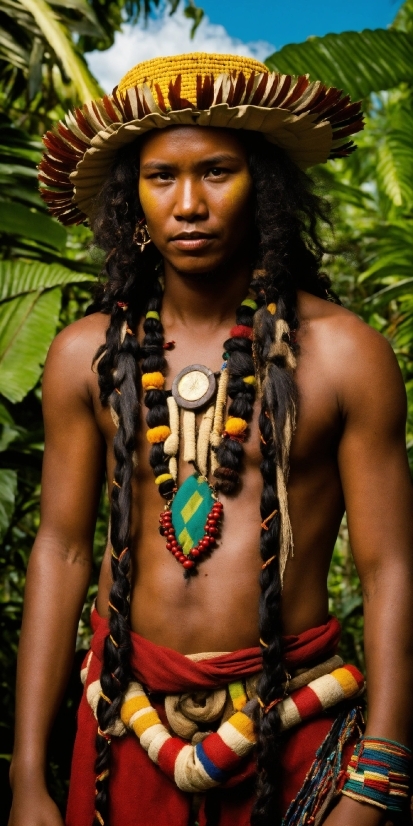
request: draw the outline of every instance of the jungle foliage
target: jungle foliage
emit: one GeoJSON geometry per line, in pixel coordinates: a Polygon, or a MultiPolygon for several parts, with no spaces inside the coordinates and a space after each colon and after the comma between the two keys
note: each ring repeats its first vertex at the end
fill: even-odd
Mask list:
{"type": "MultiPolygon", "coordinates": [[[[49,216],[37,193],[36,168],[41,152],[40,135],[71,105],[100,94],[99,86],[88,70],[85,56],[89,50],[108,48],[124,20],[133,21],[148,14],[161,0],[3,0],[0,14],[0,516],[1,681],[3,700],[0,783],[5,788],[12,741],[15,658],[21,619],[25,569],[39,522],[39,492],[43,442],[41,411],[41,373],[48,347],[57,331],[84,314],[100,265],[89,253],[90,232],[84,227],[65,229],[49,216]]],[[[410,461],[413,466],[413,143],[413,0],[406,0],[389,30],[346,32],[287,46],[267,59],[269,68],[291,73],[310,72],[311,76],[348,90],[353,98],[363,98],[367,129],[357,138],[358,151],[345,161],[336,161],[314,170],[318,185],[334,209],[335,235],[324,229],[329,250],[324,265],[344,303],[389,339],[397,355],[407,388],[409,411],[407,439],[410,461]]],[[[350,551],[347,530],[343,523],[330,572],[331,607],[343,623],[343,648],[346,658],[362,666],[362,598],[350,551]]],[[[68,743],[73,733],[75,708],[79,689],[74,675],[53,733],[50,751],[50,780],[55,796],[63,802],[69,765],[68,743]]],[[[103,493],[95,544],[95,568],[88,604],[96,593],[97,571],[106,536],[106,501],[103,493]]],[[[86,608],[79,627],[78,658],[87,646],[90,633],[86,608]]],[[[185,7],[196,29],[203,13],[189,0],[185,7]]],[[[172,14],[180,0],[167,0],[172,14]]],[[[6,807],[2,807],[0,823],[7,823],[6,807]]]]}

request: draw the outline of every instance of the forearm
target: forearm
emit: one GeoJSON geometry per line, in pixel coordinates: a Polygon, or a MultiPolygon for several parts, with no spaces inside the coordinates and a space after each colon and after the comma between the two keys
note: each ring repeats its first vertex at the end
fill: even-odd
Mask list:
{"type": "Polygon", "coordinates": [[[391,739],[411,747],[413,715],[411,699],[413,692],[413,628],[411,618],[413,599],[413,572],[408,570],[405,565],[390,563],[364,583],[365,645],[367,672],[368,711],[366,735],[391,739]]]}
{"type": "MultiPolygon", "coordinates": [[[[412,707],[410,702],[413,691],[413,638],[411,616],[413,589],[413,577],[404,565],[400,565],[400,571],[390,563],[381,570],[363,578],[365,625],[364,635],[367,671],[367,691],[368,699],[366,736],[391,739],[411,748],[412,707]]],[[[363,803],[344,796],[325,821],[325,826],[348,826],[355,823],[365,826],[393,826],[392,812],[385,812],[367,802],[363,803]]]]}
{"type": "Polygon", "coordinates": [[[90,576],[90,563],[87,552],[71,549],[65,549],[51,539],[44,540],[39,536],[32,553],[28,569],[25,596],[23,621],[18,658],[17,680],[15,745],[11,773],[12,782],[20,775],[44,774],[48,736],[67,683],[73,660],[78,622],[84,601],[90,576]]]}

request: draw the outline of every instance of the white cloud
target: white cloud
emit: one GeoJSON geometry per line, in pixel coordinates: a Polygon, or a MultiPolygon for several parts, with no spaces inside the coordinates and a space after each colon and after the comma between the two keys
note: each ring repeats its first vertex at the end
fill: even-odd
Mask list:
{"type": "Polygon", "coordinates": [[[94,51],[87,56],[89,67],[106,92],[110,92],[126,72],[137,63],[151,58],[190,52],[209,52],[239,54],[263,60],[275,50],[274,46],[264,41],[254,41],[246,43],[237,38],[231,37],[222,25],[211,23],[207,17],[203,19],[192,41],[190,37],[191,21],[184,16],[183,10],[178,8],[177,12],[172,16],[165,12],[148,21],[147,25],[124,26],[123,32],[116,34],[114,44],[109,50],[102,52],[94,51]]]}

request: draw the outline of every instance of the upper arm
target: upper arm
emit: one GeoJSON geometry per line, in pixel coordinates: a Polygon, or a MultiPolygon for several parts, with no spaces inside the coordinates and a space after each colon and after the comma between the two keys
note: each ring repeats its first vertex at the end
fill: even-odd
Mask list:
{"type": "Polygon", "coordinates": [[[413,559],[412,490],[405,443],[406,397],[401,374],[394,354],[387,340],[355,318],[350,323],[349,335],[342,342],[338,368],[339,384],[338,389],[340,405],[344,416],[344,427],[338,454],[340,472],[345,500],[352,550],[362,581],[389,564],[396,570],[398,563],[411,568],[413,559]]]}
{"type": "Polygon", "coordinates": [[[105,452],[103,439],[97,425],[90,388],[95,378],[91,370],[92,357],[97,348],[90,323],[85,319],[72,325],[57,336],[50,349],[45,368],[43,384],[43,409],[45,429],[45,448],[42,479],[40,539],[44,541],[51,539],[64,553],[90,557],[95,526],[97,508],[103,480],[105,452]]]}

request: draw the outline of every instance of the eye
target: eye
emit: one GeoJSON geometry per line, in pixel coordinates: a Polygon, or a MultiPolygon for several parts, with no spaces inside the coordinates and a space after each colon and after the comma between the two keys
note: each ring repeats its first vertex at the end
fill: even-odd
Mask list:
{"type": "Polygon", "coordinates": [[[209,175],[214,178],[223,176],[224,175],[228,172],[228,170],[222,167],[213,167],[208,170],[207,175],[208,176],[209,175]]]}
{"type": "Polygon", "coordinates": [[[171,180],[173,177],[172,173],[167,171],[161,170],[159,170],[145,176],[147,179],[155,181],[159,181],[163,182],[171,180]]]}

